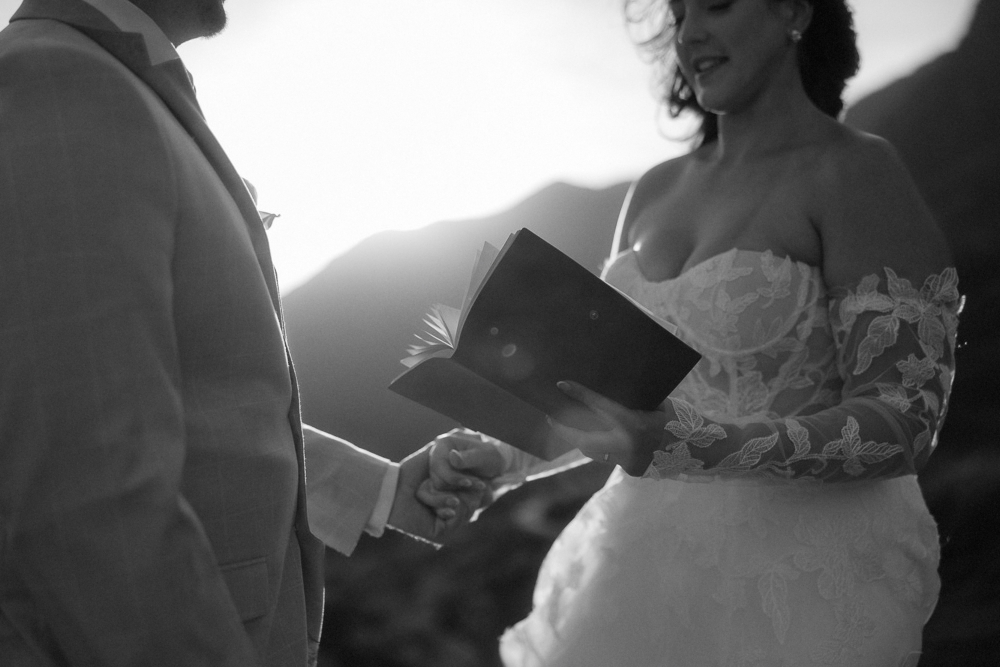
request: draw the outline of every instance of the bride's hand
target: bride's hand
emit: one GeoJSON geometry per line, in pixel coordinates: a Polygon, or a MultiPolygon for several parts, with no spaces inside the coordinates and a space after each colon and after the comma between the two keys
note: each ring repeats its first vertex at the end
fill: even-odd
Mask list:
{"type": "Polygon", "coordinates": [[[580,403],[582,408],[598,416],[609,427],[605,430],[588,431],[570,427],[550,419],[550,425],[555,435],[578,448],[583,454],[594,460],[621,466],[630,475],[641,476],[652,461],[654,452],[662,446],[667,415],[661,411],[648,412],[629,409],[575,382],[561,381],[557,385],[566,395],[580,403]]]}
{"type": "Polygon", "coordinates": [[[503,456],[491,440],[474,431],[458,428],[439,436],[431,443],[429,459],[429,475],[420,488],[417,497],[434,511],[447,528],[470,519],[493,502],[492,490],[488,482],[504,472],[506,464],[503,456]]]}

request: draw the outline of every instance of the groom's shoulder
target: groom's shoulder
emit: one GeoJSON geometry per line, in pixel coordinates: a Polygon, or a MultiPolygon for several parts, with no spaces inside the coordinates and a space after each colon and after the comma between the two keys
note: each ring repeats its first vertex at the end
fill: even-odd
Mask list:
{"type": "Polygon", "coordinates": [[[112,76],[120,76],[123,72],[123,65],[94,41],[70,25],[51,19],[30,19],[13,21],[0,32],[0,86],[7,88],[18,83],[31,82],[41,86],[51,83],[65,83],[64,77],[78,77],[87,72],[101,73],[112,76]]]}
{"type": "Polygon", "coordinates": [[[71,26],[52,19],[15,20],[0,32],[0,117],[12,132],[19,126],[40,141],[46,127],[51,128],[55,124],[65,128],[84,126],[102,127],[121,124],[122,115],[148,114],[150,95],[135,75],[119,60],[90,38],[71,26]]]}

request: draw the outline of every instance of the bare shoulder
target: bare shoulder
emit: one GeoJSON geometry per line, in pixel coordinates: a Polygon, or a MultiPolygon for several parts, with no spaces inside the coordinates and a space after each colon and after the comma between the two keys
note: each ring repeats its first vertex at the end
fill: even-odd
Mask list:
{"type": "Polygon", "coordinates": [[[830,176],[841,180],[850,179],[868,180],[872,175],[881,174],[879,181],[884,181],[886,177],[897,179],[902,178],[909,179],[908,172],[897,151],[891,143],[879,136],[859,131],[837,122],[825,155],[829,160],[831,167],[830,176]]]}
{"type": "Polygon", "coordinates": [[[691,158],[691,154],[686,154],[662,162],[652,167],[642,174],[632,185],[620,213],[615,234],[615,241],[612,256],[628,245],[631,231],[637,218],[649,205],[670,191],[673,184],[677,182],[691,158]]]}
{"type": "Polygon", "coordinates": [[[688,164],[695,159],[696,152],[682,155],[662,162],[647,170],[636,182],[633,197],[634,202],[647,204],[670,189],[671,185],[678,180],[688,164]]]}
{"type": "Polygon", "coordinates": [[[829,287],[851,286],[869,274],[883,275],[886,267],[918,284],[949,266],[952,262],[945,238],[894,147],[882,138],[841,126],[823,151],[822,167],[818,171],[820,200],[817,226],[822,239],[824,275],[829,287]]]}

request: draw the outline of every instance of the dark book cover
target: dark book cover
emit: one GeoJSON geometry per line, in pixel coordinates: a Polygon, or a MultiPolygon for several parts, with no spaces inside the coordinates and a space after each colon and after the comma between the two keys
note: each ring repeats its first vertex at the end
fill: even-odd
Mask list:
{"type": "Polygon", "coordinates": [[[402,363],[410,368],[390,383],[390,389],[463,424],[548,460],[572,449],[572,445],[553,438],[546,417],[585,430],[607,428],[592,413],[557,389],[558,380],[573,380],[631,409],[655,410],[698,361],[701,356],[671,333],[664,324],[635,302],[526,228],[513,233],[499,253],[487,246],[481,254],[462,310],[438,306],[426,320],[432,330],[402,363]]]}

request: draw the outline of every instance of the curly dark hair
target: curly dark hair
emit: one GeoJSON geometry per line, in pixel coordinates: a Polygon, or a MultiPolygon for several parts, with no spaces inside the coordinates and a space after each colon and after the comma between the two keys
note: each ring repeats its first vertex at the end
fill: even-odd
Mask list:
{"type": "MultiPolygon", "coordinates": [[[[857,73],[860,60],[851,10],[846,0],[804,0],[812,6],[813,17],[799,44],[798,60],[804,88],[809,98],[821,111],[835,118],[839,116],[844,106],[842,96],[847,80],[857,73]]],[[[623,0],[626,20],[638,45],[646,50],[654,64],[661,98],[670,116],[675,118],[687,111],[700,118],[700,125],[695,135],[702,146],[718,137],[717,115],[700,108],[692,89],[677,64],[674,49],[675,31],[666,0],[623,0]]]]}

